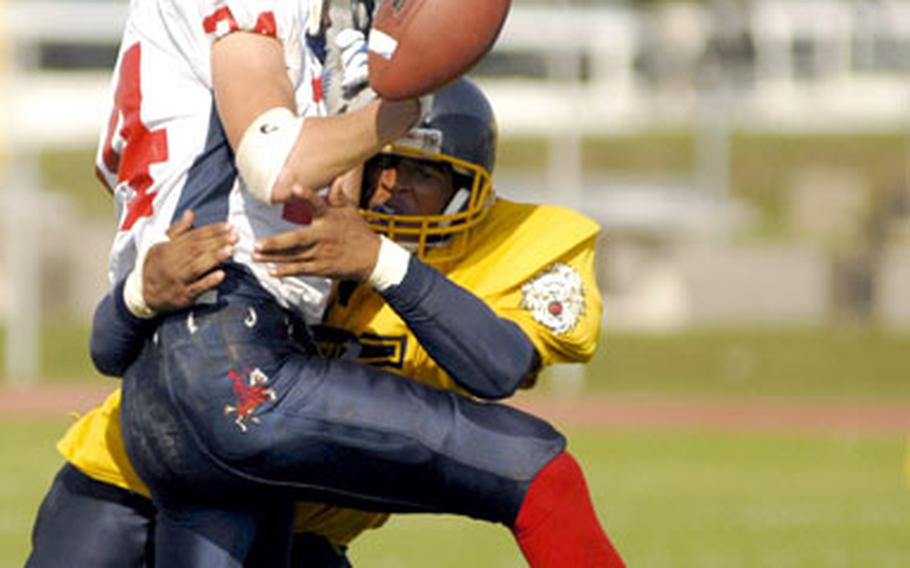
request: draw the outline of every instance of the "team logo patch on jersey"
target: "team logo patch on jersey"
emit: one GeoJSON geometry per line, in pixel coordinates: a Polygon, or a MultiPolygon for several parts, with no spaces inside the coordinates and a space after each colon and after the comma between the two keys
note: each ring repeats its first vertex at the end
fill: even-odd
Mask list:
{"type": "Polygon", "coordinates": [[[234,421],[243,432],[247,432],[249,423],[258,423],[259,419],[254,415],[254,411],[266,402],[276,400],[276,394],[274,390],[266,386],[269,380],[268,376],[258,368],[248,374],[247,381],[247,372],[239,373],[231,369],[228,374],[233,384],[233,390],[236,397],[236,405],[225,405],[225,415],[236,415],[234,421]]]}
{"type": "Polygon", "coordinates": [[[558,335],[566,333],[574,328],[585,311],[585,298],[582,278],[576,270],[564,263],[556,263],[523,285],[521,307],[529,311],[535,320],[558,335]]]}

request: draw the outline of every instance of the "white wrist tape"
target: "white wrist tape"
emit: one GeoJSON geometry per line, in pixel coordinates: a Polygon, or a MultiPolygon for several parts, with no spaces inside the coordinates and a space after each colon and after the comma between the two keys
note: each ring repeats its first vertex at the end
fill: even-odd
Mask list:
{"type": "Polygon", "coordinates": [[[165,236],[156,239],[148,246],[140,250],[138,254],[133,268],[126,280],[123,293],[126,306],[131,313],[137,317],[144,319],[149,319],[155,316],[156,312],[147,305],[144,299],[143,286],[143,273],[145,261],[149,250],[155,245],[170,240],[165,236]]]}
{"type": "Polygon", "coordinates": [[[266,111],[256,118],[243,135],[236,153],[236,162],[239,173],[250,192],[257,198],[266,203],[271,204],[272,191],[276,181],[296,143],[304,118],[296,116],[292,111],[283,107],[277,107],[266,111]]]}
{"type": "Polygon", "coordinates": [[[407,250],[384,236],[381,236],[381,243],[377,260],[374,269],[367,280],[377,291],[383,291],[402,282],[406,276],[411,255],[407,250]]]}

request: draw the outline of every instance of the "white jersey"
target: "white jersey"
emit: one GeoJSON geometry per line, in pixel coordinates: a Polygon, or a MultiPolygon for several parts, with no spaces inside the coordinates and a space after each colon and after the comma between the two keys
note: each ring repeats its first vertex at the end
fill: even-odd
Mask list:
{"type": "Polygon", "coordinates": [[[250,260],[255,239],[294,228],[296,221],[303,221],[292,206],[268,205],[251,196],[237,172],[233,154],[215,110],[210,65],[211,46],[218,37],[243,29],[276,37],[283,43],[288,74],[296,90],[297,112],[305,116],[325,115],[321,80],[322,66],[306,41],[307,0],[132,0],[112,84],[113,109],[101,135],[96,161],[97,175],[114,195],[119,226],[111,252],[110,277],[113,283],[125,277],[133,267],[137,251],[162,238],[169,225],[189,207],[196,213],[197,226],[228,220],[240,235],[233,261],[248,267],[259,281],[282,305],[297,310],[311,323],[321,319],[331,286],[324,278],[272,278],[265,267],[250,260]]]}

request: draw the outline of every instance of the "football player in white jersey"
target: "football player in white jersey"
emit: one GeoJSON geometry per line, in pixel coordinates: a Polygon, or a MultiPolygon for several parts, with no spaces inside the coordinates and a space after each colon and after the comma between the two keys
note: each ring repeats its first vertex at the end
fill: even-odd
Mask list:
{"type": "MultiPolygon", "coordinates": [[[[306,33],[307,3],[300,0],[133,0],[116,68],[113,110],[98,153],[98,174],[116,194],[120,227],[112,250],[111,274],[115,289],[98,311],[127,308],[130,324],[97,332],[92,355],[121,349],[129,327],[154,331],[124,376],[122,426],[127,453],[157,506],[156,566],[240,566],[258,534],[269,526],[275,543],[290,535],[291,502],[305,499],[386,511],[457,513],[508,525],[532,566],[562,566],[573,558],[600,559],[589,565],[609,565],[610,547],[587,500],[584,479],[558,432],[539,419],[500,405],[483,404],[350,362],[323,359],[309,338],[308,325],[320,319],[330,287],[328,280],[301,275],[278,278],[271,267],[251,261],[256,241],[324,214],[313,194],[402,135],[418,120],[419,103],[376,101],[352,114],[324,118],[320,64],[306,33]],[[146,252],[187,209],[195,210],[198,224],[229,221],[239,233],[217,292],[189,309],[155,319],[143,300],[141,270],[146,252]]],[[[438,287],[436,299],[462,306],[464,293],[389,239],[364,239],[332,275],[368,281],[397,312],[414,311],[411,295],[429,285],[438,287]]],[[[519,328],[467,303],[461,325],[491,332],[486,347],[502,355],[508,367],[530,370],[535,363],[535,347],[519,328]]],[[[275,544],[274,566],[281,563],[283,546],[275,544]]]]}
{"type": "Polygon", "coordinates": [[[329,285],[325,278],[273,278],[264,266],[249,261],[254,240],[262,235],[283,231],[307,221],[305,206],[293,202],[293,191],[316,191],[405,132],[418,118],[416,100],[396,103],[378,101],[360,112],[338,117],[325,117],[321,62],[310,45],[320,40],[307,36],[307,1],[245,0],[134,0],[114,76],[112,112],[101,136],[96,162],[96,174],[115,196],[119,228],[112,248],[110,277],[113,283],[128,275],[140,253],[162,238],[171,220],[190,207],[196,211],[198,225],[228,219],[241,236],[232,259],[283,305],[313,323],[321,318],[329,285]]]}

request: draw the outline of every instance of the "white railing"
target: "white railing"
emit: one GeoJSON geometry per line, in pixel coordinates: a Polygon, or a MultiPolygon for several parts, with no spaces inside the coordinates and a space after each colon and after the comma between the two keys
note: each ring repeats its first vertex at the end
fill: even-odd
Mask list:
{"type": "MultiPolygon", "coordinates": [[[[660,34],[661,26],[677,26],[665,48],[673,50],[673,41],[690,46],[676,55],[692,58],[691,46],[705,45],[710,21],[704,6],[674,6],[672,19],[613,3],[595,7],[515,5],[495,49],[499,54],[520,53],[538,55],[546,61],[548,79],[481,78],[495,105],[505,135],[531,134],[620,132],[657,125],[689,126],[697,114],[698,91],[694,80],[664,88],[646,82],[634,65],[647,48],[647,34],[660,34]]],[[[754,83],[737,90],[731,119],[747,129],[812,129],[891,128],[907,114],[907,75],[899,70],[870,72],[854,68],[853,52],[873,52],[875,37],[894,37],[894,46],[907,52],[894,57],[910,61],[910,0],[854,3],[836,0],[754,0],[746,23],[755,45],[754,83]],[[811,44],[812,76],[801,76],[794,50],[811,44]]],[[[0,95],[5,108],[17,109],[5,131],[12,131],[20,145],[82,144],[94,138],[103,109],[109,80],[106,72],[62,73],[35,72],[37,46],[44,42],[116,43],[126,16],[127,2],[95,1],[81,2],[13,2],[7,6],[5,32],[13,54],[13,94],[0,95]]]]}

